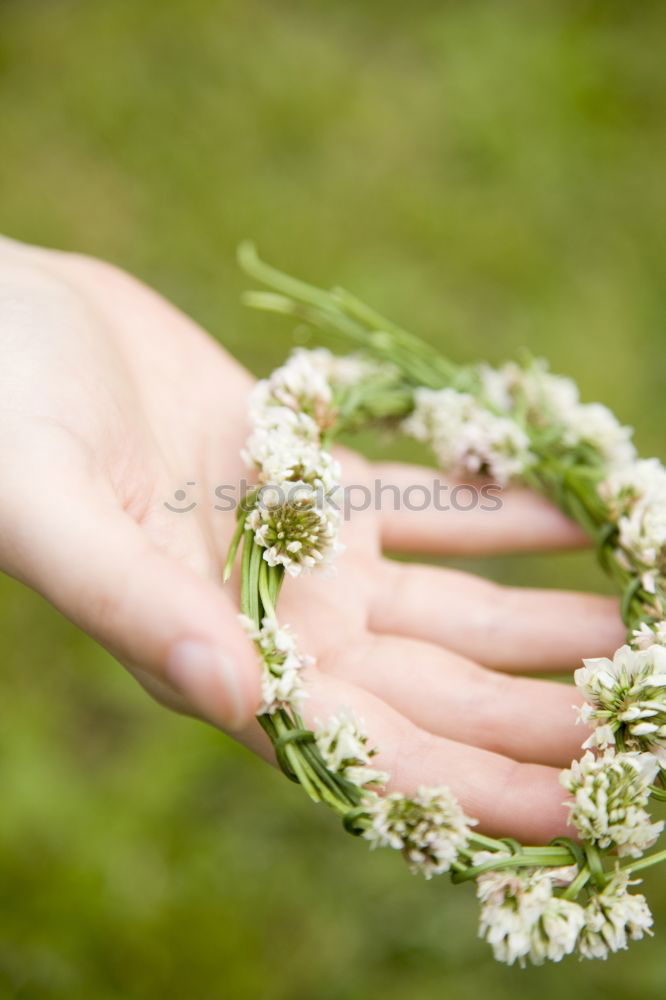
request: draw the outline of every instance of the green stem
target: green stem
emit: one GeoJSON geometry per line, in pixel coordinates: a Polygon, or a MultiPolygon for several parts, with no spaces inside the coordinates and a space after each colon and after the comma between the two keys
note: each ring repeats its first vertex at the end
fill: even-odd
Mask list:
{"type": "Polygon", "coordinates": [[[269,567],[268,576],[268,585],[270,602],[275,608],[277,601],[282,585],[284,578],[284,569],[280,566],[269,567]]]}
{"type": "MultiPolygon", "coordinates": [[[[241,593],[240,598],[241,612],[252,619],[251,610],[252,601],[250,591],[250,576],[249,572],[254,540],[250,532],[248,532],[244,535],[241,562],[241,593]]],[[[253,619],[258,627],[259,623],[256,619],[253,619]]]]}
{"type": "MultiPolygon", "coordinates": [[[[293,771],[309,796],[315,802],[319,802],[321,799],[315,784],[311,781],[311,777],[307,765],[303,760],[296,745],[287,743],[284,749],[285,755],[293,771]]],[[[290,730],[279,712],[272,716],[274,722],[275,730],[278,737],[283,735],[290,730]]]]}
{"type": "Polygon", "coordinates": [[[492,851],[502,851],[506,850],[506,845],[499,841],[481,834],[473,830],[469,836],[469,840],[478,844],[492,851]]]}
{"type": "Polygon", "coordinates": [[[547,867],[558,868],[563,866],[562,852],[553,853],[544,848],[543,853],[528,855],[524,853],[516,854],[503,858],[492,858],[480,865],[466,868],[464,873],[458,873],[453,876],[453,881],[465,881],[473,879],[486,872],[506,869],[528,867],[547,867]]]}
{"type": "Polygon", "coordinates": [[[590,879],[590,873],[589,868],[585,867],[581,869],[576,877],[561,895],[561,898],[572,900],[576,898],[590,879]]]}
{"type": "MultiPolygon", "coordinates": [[[[570,850],[566,847],[546,845],[542,846],[520,846],[519,854],[513,856],[524,856],[531,859],[537,859],[546,856],[550,859],[549,864],[558,867],[564,867],[573,864],[575,860],[570,850]]],[[[469,841],[495,852],[505,852],[508,848],[505,842],[481,834],[474,831],[469,836],[469,841]]],[[[532,860],[535,864],[540,862],[532,860]]]]}
{"type": "Polygon", "coordinates": [[[226,583],[231,575],[236,557],[237,551],[243,536],[247,514],[243,512],[238,518],[237,524],[231,540],[229,549],[223,572],[223,582],[226,583]]]}
{"type": "Polygon", "coordinates": [[[262,556],[259,569],[258,578],[258,589],[263,607],[264,614],[271,618],[275,619],[276,614],[272,596],[269,575],[269,568],[262,556]]]}
{"type": "Polygon", "coordinates": [[[259,584],[259,578],[261,567],[263,560],[263,550],[255,541],[252,535],[248,533],[245,544],[250,546],[249,563],[247,568],[248,580],[248,602],[249,608],[248,615],[256,624],[258,628],[261,624],[262,610],[260,603],[259,584]]]}
{"type": "Polygon", "coordinates": [[[626,866],[622,866],[621,870],[630,874],[653,866],[666,861],[666,850],[663,850],[642,858],[626,866]]]}

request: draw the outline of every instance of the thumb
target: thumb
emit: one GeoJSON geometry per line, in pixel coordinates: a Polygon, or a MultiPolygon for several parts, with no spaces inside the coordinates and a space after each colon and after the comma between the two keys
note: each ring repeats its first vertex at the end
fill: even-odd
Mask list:
{"type": "Polygon", "coordinates": [[[235,607],[221,588],[154,546],[131,517],[119,508],[112,497],[81,483],[74,490],[70,480],[65,491],[51,491],[47,511],[43,499],[25,497],[14,517],[5,518],[0,561],[9,572],[41,593],[64,614],[101,643],[121,662],[174,691],[196,714],[229,731],[241,729],[251,720],[260,703],[260,673],[253,647],[239,624],[235,607]]]}

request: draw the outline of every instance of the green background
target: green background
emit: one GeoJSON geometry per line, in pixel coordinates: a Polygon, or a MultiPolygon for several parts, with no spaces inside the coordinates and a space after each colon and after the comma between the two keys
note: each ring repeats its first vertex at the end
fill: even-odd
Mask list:
{"type": "MultiPolygon", "coordinates": [[[[642,452],[663,454],[664,347],[666,6],[661,3],[568,2],[278,2],[203,0],[5,0],[0,5],[0,228],[15,238],[97,254],[137,274],[185,308],[256,372],[265,372],[289,349],[289,324],[242,311],[234,249],[241,237],[254,237],[266,258],[313,281],[345,284],[458,359],[502,358],[525,346],[579,379],[586,399],[603,399],[635,427],[642,452]]],[[[0,997],[357,1000],[368,998],[556,998],[576,990],[586,997],[663,996],[666,880],[660,871],[646,878],[659,936],[606,963],[576,963],[524,971],[497,966],[476,936],[476,906],[470,889],[412,879],[391,852],[370,854],[287,782],[218,734],[153,706],[103,652],[24,588],[4,578],[0,583],[1,676],[0,771],[0,997]]],[[[586,555],[543,560],[534,557],[475,564],[498,579],[593,588],[600,578],[586,555]]]]}

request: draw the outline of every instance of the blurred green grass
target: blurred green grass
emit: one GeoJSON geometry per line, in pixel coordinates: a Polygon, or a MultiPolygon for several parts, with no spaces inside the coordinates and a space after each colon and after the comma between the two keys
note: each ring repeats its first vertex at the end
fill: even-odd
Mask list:
{"type": "MultiPolygon", "coordinates": [[[[345,284],[458,359],[501,359],[525,345],[579,379],[586,397],[603,399],[636,428],[642,451],[663,454],[666,150],[664,111],[666,8],[657,2],[431,3],[222,0],[121,0],[105,5],[75,0],[5,0],[0,7],[0,229],[16,238],[98,254],[141,276],[192,314],[256,372],[265,372],[287,352],[289,326],[241,310],[234,247],[242,237],[253,236],[267,258],[314,281],[345,284]]],[[[610,961],[524,971],[499,968],[475,938],[476,908],[471,891],[411,880],[395,857],[368,853],[290,785],[218,734],[152,706],[105,654],[23,587],[0,580],[3,717],[0,732],[0,998],[235,998],[339,1000],[493,996],[499,1000],[539,994],[545,1000],[579,989],[587,997],[663,996],[663,936],[666,932],[666,877],[658,871],[646,880],[659,936],[610,961]]],[[[595,588],[600,577],[586,556],[475,561],[474,568],[506,581],[595,588]]]]}

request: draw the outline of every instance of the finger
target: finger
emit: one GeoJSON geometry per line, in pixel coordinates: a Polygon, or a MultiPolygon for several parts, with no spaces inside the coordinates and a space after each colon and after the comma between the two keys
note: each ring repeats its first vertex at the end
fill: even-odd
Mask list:
{"type": "Polygon", "coordinates": [[[417,640],[386,636],[368,636],[350,648],[322,658],[321,668],[380,697],[422,729],[449,739],[511,757],[516,760],[558,766],[565,766],[576,756],[586,735],[577,724],[573,705],[581,700],[570,685],[525,678],[510,677],[487,670],[457,655],[417,640]]]}
{"type": "Polygon", "coordinates": [[[569,672],[585,656],[608,656],[626,640],[626,629],[621,620],[618,599],[590,594],[522,588],[504,587],[463,572],[435,567],[409,565],[384,559],[374,577],[374,588],[371,594],[369,626],[373,631],[413,637],[438,644],[489,667],[510,672],[537,671],[569,672]]]}
{"type": "Polygon", "coordinates": [[[495,554],[522,551],[545,551],[584,547],[588,541],[583,531],[546,500],[525,488],[515,487],[502,488],[492,484],[461,484],[440,475],[432,469],[397,463],[376,463],[371,468],[379,508],[383,548],[388,550],[455,555],[495,554]]]}
{"type": "Polygon", "coordinates": [[[243,633],[230,600],[216,584],[151,544],[137,524],[116,506],[114,498],[73,474],[61,490],[54,481],[46,505],[42,493],[23,491],[22,500],[8,515],[0,555],[6,569],[39,591],[62,612],[111,651],[123,663],[146,672],[184,698],[193,711],[232,731],[244,725],[253,715],[259,702],[259,671],[253,646],[243,633]]]}
{"type": "MultiPolygon", "coordinates": [[[[448,785],[461,803],[467,814],[479,820],[481,830],[493,836],[511,835],[525,842],[540,843],[567,832],[567,812],[563,806],[564,795],[555,769],[533,764],[523,764],[489,751],[461,744],[423,730],[373,694],[341,679],[314,670],[309,672],[307,684],[309,695],[304,708],[306,724],[313,728],[317,720],[324,722],[342,708],[351,708],[363,722],[373,745],[380,751],[372,763],[391,774],[389,789],[411,794],[420,786],[448,785]]],[[[253,745],[258,744],[255,725],[240,735],[243,741],[253,745]]]]}

